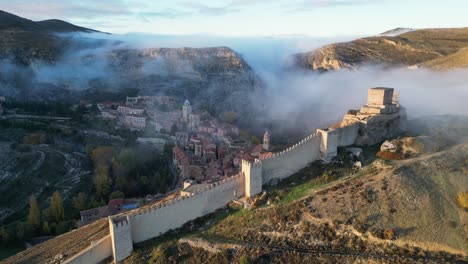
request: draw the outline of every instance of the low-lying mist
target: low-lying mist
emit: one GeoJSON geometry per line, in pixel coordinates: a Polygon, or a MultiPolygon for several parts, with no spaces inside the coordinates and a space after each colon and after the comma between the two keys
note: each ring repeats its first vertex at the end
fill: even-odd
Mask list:
{"type": "Polygon", "coordinates": [[[400,104],[407,109],[408,117],[412,118],[429,115],[449,114],[460,115],[468,115],[468,108],[465,103],[468,98],[468,91],[467,82],[468,70],[462,70],[442,72],[436,72],[424,69],[412,70],[404,68],[392,69],[377,67],[364,67],[354,70],[346,70],[324,73],[288,72],[277,76],[271,75],[261,77],[266,81],[267,92],[269,96],[270,105],[268,113],[270,118],[286,121],[296,121],[299,117],[308,125],[308,129],[328,126],[332,123],[340,120],[343,115],[350,109],[358,109],[366,103],[368,88],[380,86],[395,88],[395,92],[399,93],[400,104]]]}
{"type": "MultiPolygon", "coordinates": [[[[87,89],[91,81],[99,78],[108,80],[107,88],[115,87],[111,83],[119,83],[120,76],[110,68],[107,53],[112,50],[125,48],[138,49],[150,48],[209,47],[228,46],[243,57],[264,83],[264,95],[246,99],[259,108],[259,120],[263,121],[258,130],[271,129],[275,126],[285,127],[306,133],[312,132],[316,127],[326,127],[339,120],[350,109],[358,109],[366,102],[367,88],[379,86],[392,87],[400,94],[400,102],[407,110],[409,118],[427,115],[442,114],[468,115],[468,108],[465,104],[468,97],[467,70],[459,70],[438,72],[422,69],[412,70],[405,68],[390,68],[364,66],[357,69],[323,73],[299,70],[291,70],[290,59],[292,54],[311,50],[333,42],[350,40],[350,37],[321,39],[299,36],[288,36],[248,38],[244,37],[222,37],[195,35],[191,36],[170,36],[135,34],[122,35],[82,34],[69,35],[77,45],[72,45],[64,55],[54,64],[38,61],[28,67],[15,65],[7,61],[0,61],[0,76],[4,79],[13,78],[17,84],[25,81],[20,78],[33,72],[35,83],[66,84],[67,89],[87,89]]],[[[144,74],[154,74],[155,65],[163,62],[156,61],[144,61],[151,67],[142,67],[144,74]]],[[[0,93],[7,94],[8,89],[14,88],[15,84],[9,86],[1,85],[0,93]]],[[[168,74],[161,69],[160,75],[168,74]]]]}

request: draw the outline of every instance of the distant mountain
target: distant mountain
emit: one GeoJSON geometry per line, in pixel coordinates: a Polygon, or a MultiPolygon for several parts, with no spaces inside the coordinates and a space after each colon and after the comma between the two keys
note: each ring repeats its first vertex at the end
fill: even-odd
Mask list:
{"type": "Polygon", "coordinates": [[[388,32],[384,32],[382,36],[369,37],[358,39],[348,42],[330,44],[309,52],[301,53],[294,56],[295,60],[295,64],[301,68],[317,71],[325,71],[355,68],[362,65],[404,66],[425,67],[432,69],[443,70],[457,68],[464,68],[468,67],[468,62],[466,52],[466,48],[468,48],[468,28],[449,28],[445,29],[425,29],[409,31],[406,29],[396,29],[388,32]],[[399,31],[406,32],[395,36],[387,36],[399,31]]]}
{"type": "Polygon", "coordinates": [[[251,67],[235,52],[228,47],[188,48],[163,48],[141,49],[122,48],[121,42],[87,37],[87,33],[98,31],[81,27],[59,20],[48,20],[36,22],[1,11],[0,16],[0,66],[8,65],[9,72],[0,70],[0,94],[22,100],[77,100],[84,99],[90,101],[121,99],[128,95],[142,94],[147,95],[162,94],[174,96],[181,99],[190,98],[195,105],[215,113],[226,111],[236,111],[240,113],[248,113],[251,96],[260,90],[261,83],[251,67]],[[64,32],[79,33],[79,35],[71,34],[55,34],[64,32]]]}
{"type": "Polygon", "coordinates": [[[19,31],[39,31],[62,32],[85,32],[89,33],[94,32],[99,32],[95,30],[77,26],[67,22],[61,20],[55,19],[40,21],[37,22],[17,16],[13,14],[0,10],[0,30],[19,31]]]}
{"type": "Polygon", "coordinates": [[[100,32],[95,30],[77,26],[64,21],[55,19],[36,22],[0,10],[0,59],[6,59],[15,63],[24,65],[28,65],[35,60],[42,60],[48,62],[55,62],[71,44],[70,38],[57,36],[57,33],[85,33],[100,32]]]}

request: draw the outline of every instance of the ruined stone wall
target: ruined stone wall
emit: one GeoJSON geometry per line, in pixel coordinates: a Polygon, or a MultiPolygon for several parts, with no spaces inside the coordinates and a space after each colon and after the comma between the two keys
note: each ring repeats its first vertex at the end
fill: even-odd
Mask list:
{"type": "Polygon", "coordinates": [[[97,241],[92,243],[92,245],[83,250],[79,253],[71,258],[64,261],[64,264],[81,264],[98,263],[107,258],[112,256],[112,246],[111,237],[112,236],[108,235],[103,238],[97,241]]]}
{"type": "Polygon", "coordinates": [[[273,179],[282,179],[288,177],[307,166],[307,165],[313,161],[321,158],[320,146],[321,138],[319,134],[316,133],[309,136],[293,146],[281,152],[275,154],[269,159],[262,160],[262,179],[263,183],[267,183],[273,179]]]}

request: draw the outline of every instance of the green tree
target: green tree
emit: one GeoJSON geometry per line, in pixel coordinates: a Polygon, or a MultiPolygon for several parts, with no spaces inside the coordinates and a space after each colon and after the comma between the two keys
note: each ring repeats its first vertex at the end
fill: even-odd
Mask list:
{"type": "Polygon", "coordinates": [[[45,221],[49,221],[49,222],[53,220],[51,215],[51,211],[50,206],[49,208],[45,208],[47,209],[42,210],[42,220],[45,221]]]}
{"type": "Polygon", "coordinates": [[[125,193],[127,192],[128,181],[127,180],[124,176],[121,176],[116,179],[116,189],[125,193]]]}
{"type": "Polygon", "coordinates": [[[30,237],[31,235],[31,230],[29,224],[28,224],[24,222],[18,222],[16,226],[16,235],[19,240],[22,240],[30,237]]]}
{"type": "Polygon", "coordinates": [[[125,196],[123,192],[119,191],[115,191],[111,193],[109,197],[109,200],[119,198],[124,198],[124,196],[125,196]]]}
{"type": "Polygon", "coordinates": [[[52,197],[51,196],[50,210],[51,216],[54,221],[59,222],[62,220],[64,220],[64,210],[62,197],[58,191],[55,191],[52,197]]]}
{"type": "Polygon", "coordinates": [[[33,230],[35,230],[40,224],[40,211],[37,202],[36,197],[33,195],[32,194],[29,200],[29,206],[28,223],[33,230]]]}
{"type": "Polygon", "coordinates": [[[242,255],[239,261],[240,264],[249,264],[251,263],[250,259],[247,255],[243,255],[243,257],[242,255]]]}
{"type": "Polygon", "coordinates": [[[9,235],[9,234],[3,226],[0,230],[0,240],[2,244],[3,245],[7,245],[9,241],[10,236],[9,235]]]}
{"type": "Polygon", "coordinates": [[[255,136],[251,136],[250,139],[250,140],[253,145],[257,145],[260,144],[260,140],[255,136]]]}
{"type": "Polygon", "coordinates": [[[77,210],[81,211],[86,209],[88,205],[88,198],[85,192],[79,192],[77,196],[73,198],[73,205],[77,210]]]}
{"type": "Polygon", "coordinates": [[[47,221],[46,220],[43,224],[42,229],[43,233],[47,235],[49,235],[51,232],[49,225],[47,221]]]}
{"type": "Polygon", "coordinates": [[[57,224],[56,229],[56,234],[62,234],[68,231],[69,229],[69,223],[66,221],[61,221],[57,224]]]}
{"type": "Polygon", "coordinates": [[[150,184],[149,180],[147,176],[140,176],[138,179],[138,185],[140,186],[140,190],[143,192],[146,192],[149,188],[150,187],[149,184],[150,184]]]}
{"type": "Polygon", "coordinates": [[[96,192],[98,199],[101,199],[109,196],[110,192],[111,192],[112,180],[108,173],[108,170],[105,168],[98,168],[96,171],[95,179],[94,180],[96,192]]]}
{"type": "Polygon", "coordinates": [[[170,135],[171,133],[171,135],[175,135],[175,133],[176,133],[178,129],[176,124],[173,124],[171,127],[170,135]]]}

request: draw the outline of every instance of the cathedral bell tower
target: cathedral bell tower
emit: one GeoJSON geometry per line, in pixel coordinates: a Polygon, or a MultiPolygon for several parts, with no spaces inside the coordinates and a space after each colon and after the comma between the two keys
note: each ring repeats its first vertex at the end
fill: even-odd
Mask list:
{"type": "Polygon", "coordinates": [[[267,130],[264,134],[263,139],[263,149],[267,151],[271,150],[270,149],[270,135],[268,131],[267,130]]]}

